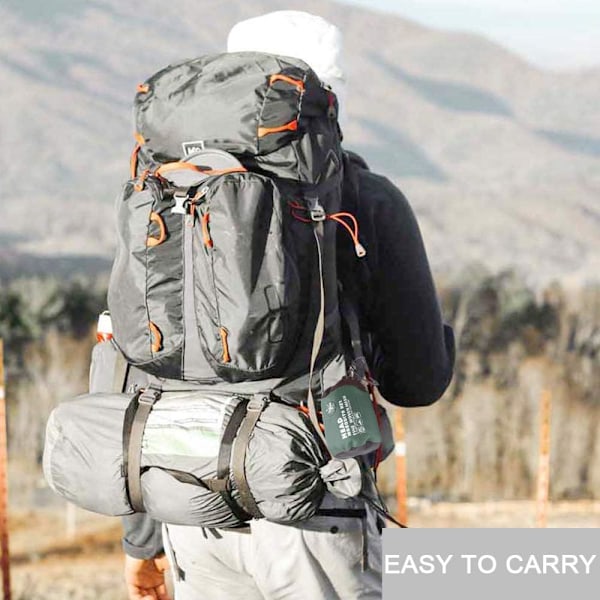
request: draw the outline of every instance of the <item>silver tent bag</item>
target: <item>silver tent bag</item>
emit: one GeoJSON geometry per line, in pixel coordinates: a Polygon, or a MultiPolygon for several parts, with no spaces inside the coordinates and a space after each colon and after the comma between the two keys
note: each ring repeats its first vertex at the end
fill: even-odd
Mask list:
{"type": "Polygon", "coordinates": [[[157,392],[143,420],[138,450],[131,440],[133,416],[145,407],[144,400],[151,388],[135,394],[99,393],[83,395],[54,409],[48,421],[43,463],[45,477],[54,491],[76,505],[91,511],[114,516],[144,511],[156,520],[176,524],[210,527],[236,527],[252,518],[264,517],[274,522],[291,523],[310,518],[319,508],[327,487],[326,480],[332,477],[327,455],[306,416],[296,408],[260,397],[235,395],[203,390],[157,392]],[[134,498],[135,483],[139,488],[139,498],[134,498]]]}

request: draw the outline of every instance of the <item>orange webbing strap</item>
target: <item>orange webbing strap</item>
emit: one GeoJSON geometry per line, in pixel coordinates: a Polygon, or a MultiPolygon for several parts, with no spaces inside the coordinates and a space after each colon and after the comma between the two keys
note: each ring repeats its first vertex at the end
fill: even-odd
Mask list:
{"type": "Polygon", "coordinates": [[[284,81],[290,84],[295,86],[300,92],[304,91],[305,87],[304,81],[293,78],[280,73],[280,74],[271,75],[269,82],[269,85],[273,85],[274,82],[279,81],[284,81]]]}
{"type": "Polygon", "coordinates": [[[141,148],[140,144],[136,144],[131,155],[130,160],[130,171],[131,179],[134,179],[137,175],[137,171],[138,155],[141,148]]]}
{"type": "Polygon", "coordinates": [[[161,244],[166,240],[167,234],[166,227],[164,221],[161,216],[157,213],[153,211],[150,215],[150,222],[153,222],[157,224],[159,228],[159,236],[157,237],[148,236],[146,243],[146,247],[152,248],[157,246],[161,244]]]}
{"type": "Polygon", "coordinates": [[[228,332],[226,328],[220,326],[219,332],[222,344],[223,352],[222,362],[227,363],[231,362],[231,357],[229,352],[228,341],[228,332]]]}
{"type": "MultiPolygon", "coordinates": [[[[258,127],[258,139],[273,133],[278,133],[286,131],[298,131],[298,119],[295,119],[283,125],[274,127],[258,127]]],[[[305,86],[304,81],[293,78],[280,73],[271,75],[269,81],[269,85],[273,85],[277,81],[283,81],[292,85],[295,86],[300,94],[304,93],[305,86]]]]}
{"type": "Polygon", "coordinates": [[[218,170],[204,169],[194,164],[182,161],[177,161],[163,164],[155,171],[154,175],[161,177],[167,173],[180,170],[188,170],[212,176],[215,175],[220,175],[239,172],[245,172],[248,170],[241,166],[218,170]]]}
{"type": "Polygon", "coordinates": [[[149,327],[151,334],[152,340],[151,349],[154,354],[160,351],[162,347],[163,336],[158,327],[151,321],[149,321],[149,327]]]}
{"type": "Polygon", "coordinates": [[[199,172],[203,172],[201,168],[194,164],[181,161],[176,162],[166,163],[162,165],[155,171],[155,175],[162,176],[167,173],[174,171],[181,170],[187,170],[199,172]]]}
{"type": "Polygon", "coordinates": [[[240,173],[247,172],[246,168],[242,166],[238,167],[233,167],[226,169],[213,169],[203,170],[202,173],[212,176],[222,175],[232,173],[240,173]]]}
{"type": "Polygon", "coordinates": [[[137,175],[138,155],[142,145],[146,142],[142,135],[137,132],[134,132],[134,137],[136,141],[136,145],[133,150],[130,160],[130,167],[131,179],[134,179],[137,175]]]}
{"type": "Polygon", "coordinates": [[[283,125],[275,127],[258,127],[258,137],[260,138],[265,136],[269,134],[281,132],[286,131],[296,131],[298,128],[298,119],[293,120],[283,125]]]}

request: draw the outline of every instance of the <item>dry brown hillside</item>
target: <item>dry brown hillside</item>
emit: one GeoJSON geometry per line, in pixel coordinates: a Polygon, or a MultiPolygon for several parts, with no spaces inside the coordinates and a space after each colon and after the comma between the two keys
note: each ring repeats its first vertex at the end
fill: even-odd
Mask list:
{"type": "Polygon", "coordinates": [[[494,269],[516,265],[537,283],[563,277],[579,283],[597,273],[600,244],[600,73],[596,70],[562,75],[535,69],[501,47],[478,36],[432,30],[406,20],[324,0],[171,1],[167,11],[162,0],[147,0],[141,12],[136,4],[107,0],[40,3],[33,0],[6,0],[0,7],[0,77],[3,83],[2,141],[0,156],[4,165],[2,191],[3,217],[0,227],[0,262],[10,248],[13,261],[24,253],[110,256],[112,249],[111,203],[125,175],[131,144],[130,105],[136,84],[166,63],[223,49],[226,32],[235,21],[281,7],[315,11],[336,23],[345,31],[349,87],[347,145],[363,153],[374,168],[391,176],[407,193],[419,217],[434,268],[445,273],[477,258],[494,269]]]}

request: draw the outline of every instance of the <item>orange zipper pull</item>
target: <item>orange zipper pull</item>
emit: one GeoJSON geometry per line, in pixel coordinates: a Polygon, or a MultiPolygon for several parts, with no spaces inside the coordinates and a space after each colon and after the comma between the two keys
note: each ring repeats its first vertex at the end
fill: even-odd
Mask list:
{"type": "Polygon", "coordinates": [[[227,363],[231,362],[231,358],[229,353],[228,340],[227,341],[228,332],[226,328],[220,326],[219,332],[222,344],[223,354],[222,362],[227,363]]]}
{"type": "Polygon", "coordinates": [[[213,242],[211,238],[209,228],[208,226],[211,213],[207,212],[202,215],[201,223],[202,229],[203,241],[205,246],[211,248],[213,247],[213,242]]]}

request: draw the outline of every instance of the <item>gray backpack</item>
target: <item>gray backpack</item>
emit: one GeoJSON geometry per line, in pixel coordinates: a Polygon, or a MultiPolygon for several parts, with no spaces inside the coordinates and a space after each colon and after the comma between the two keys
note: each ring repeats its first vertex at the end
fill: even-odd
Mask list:
{"type": "MultiPolygon", "coordinates": [[[[167,67],[139,86],[134,108],[137,144],[131,160],[131,176],[118,201],[118,248],[110,282],[108,299],[116,342],[129,363],[159,377],[206,382],[232,382],[290,378],[308,372],[316,336],[321,364],[340,354],[335,243],[343,173],[336,97],[301,60],[256,53],[234,53],[203,57],[167,67]]],[[[356,230],[347,226],[357,244],[356,230]]]]}
{"type": "Polygon", "coordinates": [[[118,200],[118,249],[111,276],[108,299],[117,351],[107,341],[97,347],[103,367],[92,371],[92,381],[103,371],[115,385],[90,385],[92,393],[58,408],[49,422],[44,461],[46,475],[54,490],[81,506],[110,515],[144,510],[159,520],[216,527],[234,526],[256,516],[287,523],[305,519],[316,513],[326,489],[346,498],[360,493],[362,475],[355,460],[329,460],[317,419],[313,390],[321,395],[346,373],[341,334],[336,265],[336,230],[339,223],[348,231],[358,257],[363,255],[355,221],[339,214],[343,181],[343,160],[335,97],[302,61],[257,53],[238,53],[204,57],[165,68],[139,87],[134,108],[138,142],[131,158],[131,176],[118,200]],[[211,413],[211,405],[220,416],[213,433],[219,451],[186,454],[175,447],[179,413],[202,439],[202,411],[211,413]],[[140,384],[130,391],[126,371],[141,375],[140,384]],[[153,441],[162,417],[162,447],[153,441]],[[295,407],[308,398],[309,417],[295,407]]]}

